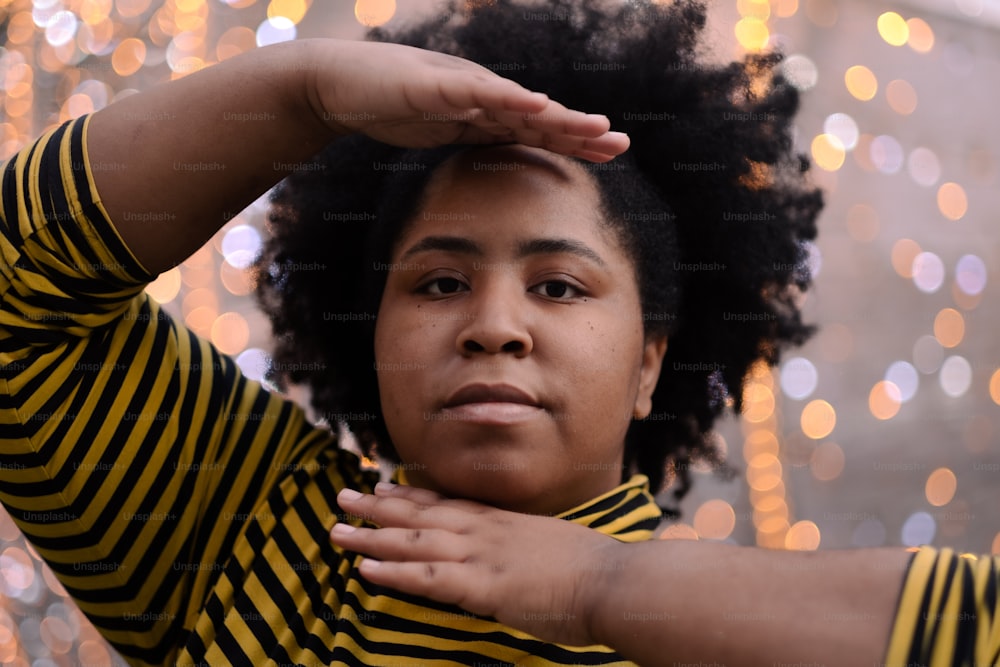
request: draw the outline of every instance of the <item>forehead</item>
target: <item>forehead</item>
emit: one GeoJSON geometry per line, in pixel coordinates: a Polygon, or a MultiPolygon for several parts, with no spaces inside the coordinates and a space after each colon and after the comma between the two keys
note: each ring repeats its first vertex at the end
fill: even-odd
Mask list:
{"type": "Polygon", "coordinates": [[[432,173],[417,210],[399,235],[397,246],[419,236],[442,233],[487,234],[496,239],[506,236],[575,236],[618,246],[617,240],[604,218],[597,184],[587,171],[571,160],[543,150],[516,145],[472,149],[452,156],[432,173]]]}

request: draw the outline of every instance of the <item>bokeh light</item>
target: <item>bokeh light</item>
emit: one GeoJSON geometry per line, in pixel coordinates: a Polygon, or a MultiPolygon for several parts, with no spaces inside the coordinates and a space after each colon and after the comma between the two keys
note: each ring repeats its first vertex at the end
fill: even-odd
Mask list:
{"type": "Polygon", "coordinates": [[[160,274],[156,280],[146,286],[146,291],[154,299],[161,304],[165,304],[175,299],[179,292],[181,287],[181,279],[180,270],[176,267],[160,274]]]}
{"type": "Polygon", "coordinates": [[[758,18],[748,16],[740,19],[736,24],[734,28],[734,33],[739,44],[748,51],[759,51],[766,47],[770,38],[770,32],[766,22],[758,18]]]}
{"type": "Polygon", "coordinates": [[[917,242],[908,238],[903,238],[895,242],[891,250],[891,263],[893,268],[898,275],[906,279],[910,279],[914,276],[913,268],[915,260],[922,250],[917,242]]]}
{"type": "Polygon", "coordinates": [[[914,547],[932,543],[936,532],[936,523],[933,517],[926,512],[920,511],[912,514],[907,518],[902,527],[901,532],[901,540],[904,546],[914,547]]]}
{"type": "Polygon", "coordinates": [[[693,526],[683,523],[673,523],[666,527],[659,536],[659,539],[668,540],[678,539],[683,540],[699,540],[699,534],[693,526]]]}
{"type": "Polygon", "coordinates": [[[907,43],[909,38],[909,28],[905,20],[897,12],[885,12],[878,17],[877,22],[877,27],[879,34],[885,42],[893,46],[901,46],[907,43]]]}
{"type": "Polygon", "coordinates": [[[801,414],[800,423],[803,432],[808,438],[819,439],[826,437],[834,430],[836,423],[836,412],[831,404],[824,400],[813,400],[805,406],[801,414]]]}
{"type": "Polygon", "coordinates": [[[811,146],[811,154],[814,161],[817,166],[827,171],[835,171],[841,168],[844,162],[845,156],[845,148],[840,139],[834,135],[825,133],[816,136],[813,140],[811,146]]]}
{"type": "Polygon", "coordinates": [[[940,344],[945,348],[952,348],[957,346],[961,342],[964,337],[965,331],[965,320],[961,313],[952,308],[945,308],[938,312],[935,318],[933,327],[935,337],[940,344]]]}
{"type": "Polygon", "coordinates": [[[941,173],[941,166],[936,154],[931,149],[923,147],[917,147],[910,153],[907,163],[908,172],[913,180],[920,185],[927,187],[933,186],[940,179],[941,173]]]}
{"type": "Polygon", "coordinates": [[[886,87],[886,98],[891,108],[896,112],[902,115],[910,115],[917,109],[917,95],[915,89],[907,80],[897,79],[889,82],[886,87]]]}
{"type": "Polygon", "coordinates": [[[251,50],[256,47],[256,36],[253,30],[244,26],[234,26],[223,33],[220,37],[216,44],[216,58],[221,61],[251,50]]]}
{"type": "Polygon", "coordinates": [[[260,234],[255,227],[243,224],[232,227],[225,231],[222,241],[222,253],[228,263],[237,269],[247,269],[261,249],[262,241],[260,234]]]}
{"type": "Polygon", "coordinates": [[[871,162],[878,171],[884,174],[891,175],[899,172],[905,162],[905,154],[899,141],[890,135],[880,135],[873,138],[869,147],[869,151],[871,162]]]}
{"type": "Polygon", "coordinates": [[[731,505],[722,499],[714,499],[706,502],[700,506],[693,517],[693,525],[699,536],[708,539],[722,540],[730,536],[735,526],[735,513],[731,505]]]}
{"type": "Polygon", "coordinates": [[[859,130],[856,122],[849,114],[837,112],[826,117],[824,124],[824,134],[835,136],[840,142],[842,149],[849,150],[854,149],[857,144],[859,136],[859,130]]]}
{"type": "Polygon", "coordinates": [[[957,183],[949,182],[941,185],[937,194],[937,202],[939,210],[944,216],[950,220],[959,220],[965,215],[968,207],[968,201],[964,188],[957,183]]]}
{"type": "Polygon", "coordinates": [[[934,293],[940,288],[944,281],[945,275],[944,263],[937,254],[927,251],[922,251],[913,259],[912,270],[913,282],[920,291],[927,293],[934,293]]]}
{"type": "Polygon", "coordinates": [[[956,264],[956,282],[960,290],[969,295],[979,295],[985,288],[988,277],[988,271],[985,263],[979,256],[968,254],[962,256],[956,264]]]}
{"type": "Polygon", "coordinates": [[[813,451],[809,464],[811,473],[815,479],[823,481],[830,481],[839,477],[844,469],[846,457],[843,450],[837,443],[830,441],[823,441],[813,451]]]}
{"type": "Polygon", "coordinates": [[[382,25],[390,20],[394,15],[396,11],[396,4],[395,0],[356,0],[354,10],[354,14],[358,22],[365,26],[372,27],[376,27],[382,25]]]}
{"type": "Polygon", "coordinates": [[[925,494],[928,502],[932,505],[939,507],[946,505],[953,499],[957,489],[957,479],[955,474],[948,468],[938,468],[930,474],[925,485],[925,494]]]}
{"type": "Polygon", "coordinates": [[[782,64],[781,69],[782,73],[795,88],[801,91],[805,91],[814,87],[818,80],[818,70],[814,62],[809,58],[802,54],[793,54],[786,59],[782,64]]]}
{"type": "Polygon", "coordinates": [[[931,51],[934,45],[935,39],[933,30],[926,21],[918,17],[913,17],[907,20],[908,36],[907,44],[914,50],[920,53],[927,53],[931,51]]]}
{"type": "Polygon", "coordinates": [[[869,409],[871,413],[876,419],[883,420],[888,420],[895,416],[899,411],[902,401],[902,396],[899,388],[892,382],[883,380],[876,383],[869,393],[869,409]]]}
{"type": "Polygon", "coordinates": [[[989,393],[992,400],[1000,406],[1000,368],[991,375],[989,383],[989,393]]]}
{"type": "Polygon", "coordinates": [[[940,384],[944,392],[949,396],[957,398],[965,394],[971,385],[972,375],[971,365],[963,356],[955,355],[945,359],[940,370],[940,384]]]}
{"type": "Polygon", "coordinates": [[[257,46],[266,46],[295,39],[297,32],[295,24],[288,18],[282,16],[278,16],[273,18],[269,18],[260,23],[256,32],[256,40],[257,46]]]}
{"type": "Polygon", "coordinates": [[[877,92],[878,86],[877,79],[872,71],[867,67],[863,65],[856,65],[851,67],[845,72],[844,81],[849,93],[858,100],[865,101],[871,100],[877,92]]]}
{"type": "Polygon", "coordinates": [[[304,0],[271,0],[267,8],[267,15],[270,20],[279,17],[283,17],[295,24],[300,23],[305,16],[308,9],[308,3],[304,0]]]}
{"type": "Polygon", "coordinates": [[[211,340],[224,354],[237,355],[245,349],[249,339],[249,327],[245,317],[241,314],[236,312],[227,312],[215,319],[211,326],[211,340]]]}
{"type": "Polygon", "coordinates": [[[794,357],[785,362],[781,369],[781,386],[786,395],[794,399],[803,399],[811,395],[816,388],[818,381],[818,374],[814,364],[804,357],[794,357]]]}
{"type": "Polygon", "coordinates": [[[116,47],[112,56],[112,65],[116,73],[120,76],[129,76],[137,72],[142,66],[145,60],[146,54],[146,44],[142,41],[136,38],[129,38],[124,40],[116,47]]]}
{"type": "Polygon", "coordinates": [[[761,422],[771,417],[774,411],[775,401],[773,391],[768,387],[760,383],[749,383],[744,393],[744,418],[751,423],[761,422]]]}
{"type": "Polygon", "coordinates": [[[925,335],[918,338],[913,347],[913,364],[921,373],[928,374],[936,373],[939,370],[944,359],[944,349],[935,336],[931,335],[925,335]]]}
{"type": "Polygon", "coordinates": [[[912,365],[905,361],[898,361],[891,364],[887,370],[884,379],[896,387],[899,393],[899,401],[906,402],[912,399],[918,390],[919,384],[919,375],[917,369],[912,365]]]}
{"type": "Polygon", "coordinates": [[[805,520],[797,522],[790,527],[785,538],[785,547],[790,550],[809,551],[813,551],[819,548],[821,540],[820,530],[814,522],[805,520]]]}

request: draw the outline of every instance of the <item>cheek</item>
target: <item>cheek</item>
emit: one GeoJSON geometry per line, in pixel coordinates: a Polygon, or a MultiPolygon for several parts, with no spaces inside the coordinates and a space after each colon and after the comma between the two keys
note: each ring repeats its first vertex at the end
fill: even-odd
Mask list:
{"type": "Polygon", "coordinates": [[[595,318],[585,322],[578,328],[578,334],[560,346],[561,352],[558,360],[553,360],[553,367],[563,366],[569,370],[565,375],[571,395],[579,400],[571,412],[590,423],[604,420],[617,424],[626,412],[630,419],[638,387],[644,340],[641,328],[619,316],[601,319],[595,318]]]}

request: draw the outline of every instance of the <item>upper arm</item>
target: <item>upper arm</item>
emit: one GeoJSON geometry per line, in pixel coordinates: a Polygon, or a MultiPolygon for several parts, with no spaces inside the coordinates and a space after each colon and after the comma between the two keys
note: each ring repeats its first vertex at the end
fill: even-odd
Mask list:
{"type": "Polygon", "coordinates": [[[235,363],[173,320],[141,290],[151,276],[133,259],[104,214],[82,155],[83,120],[61,128],[21,154],[3,171],[0,255],[0,500],[95,625],[131,661],[154,663],[168,659],[209,594],[238,535],[254,509],[296,460],[337,444],[333,435],[308,425],[301,410],[241,375],[235,363]]]}

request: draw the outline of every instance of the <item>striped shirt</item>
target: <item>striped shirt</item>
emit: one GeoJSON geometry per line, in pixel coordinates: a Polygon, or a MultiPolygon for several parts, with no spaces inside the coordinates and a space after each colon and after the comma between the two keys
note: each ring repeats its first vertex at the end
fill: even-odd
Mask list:
{"type": "Polygon", "coordinates": [[[1000,557],[975,557],[961,556],[946,548],[940,549],[925,547],[914,553],[902,591],[885,663],[886,667],[959,667],[994,667],[1000,664],[1000,617],[998,613],[998,585],[1000,581],[1000,557]]]}
{"type": "MultiPolygon", "coordinates": [[[[362,469],[356,456],[339,448],[335,433],[309,425],[301,409],[244,377],[233,361],[175,321],[142,291],[152,278],[126,248],[105,212],[94,186],[86,149],[86,117],[57,127],[10,160],[3,168],[0,198],[0,500],[93,624],[132,664],[353,665],[460,665],[629,664],[606,646],[568,647],[543,642],[495,621],[369,583],[358,575],[359,555],[334,547],[327,536],[336,520],[363,526],[362,518],[343,513],[334,497],[344,487],[371,492],[377,474],[362,469]]],[[[636,475],[627,483],[559,516],[625,541],[649,540],[661,517],[644,476],[636,475]]]]}

